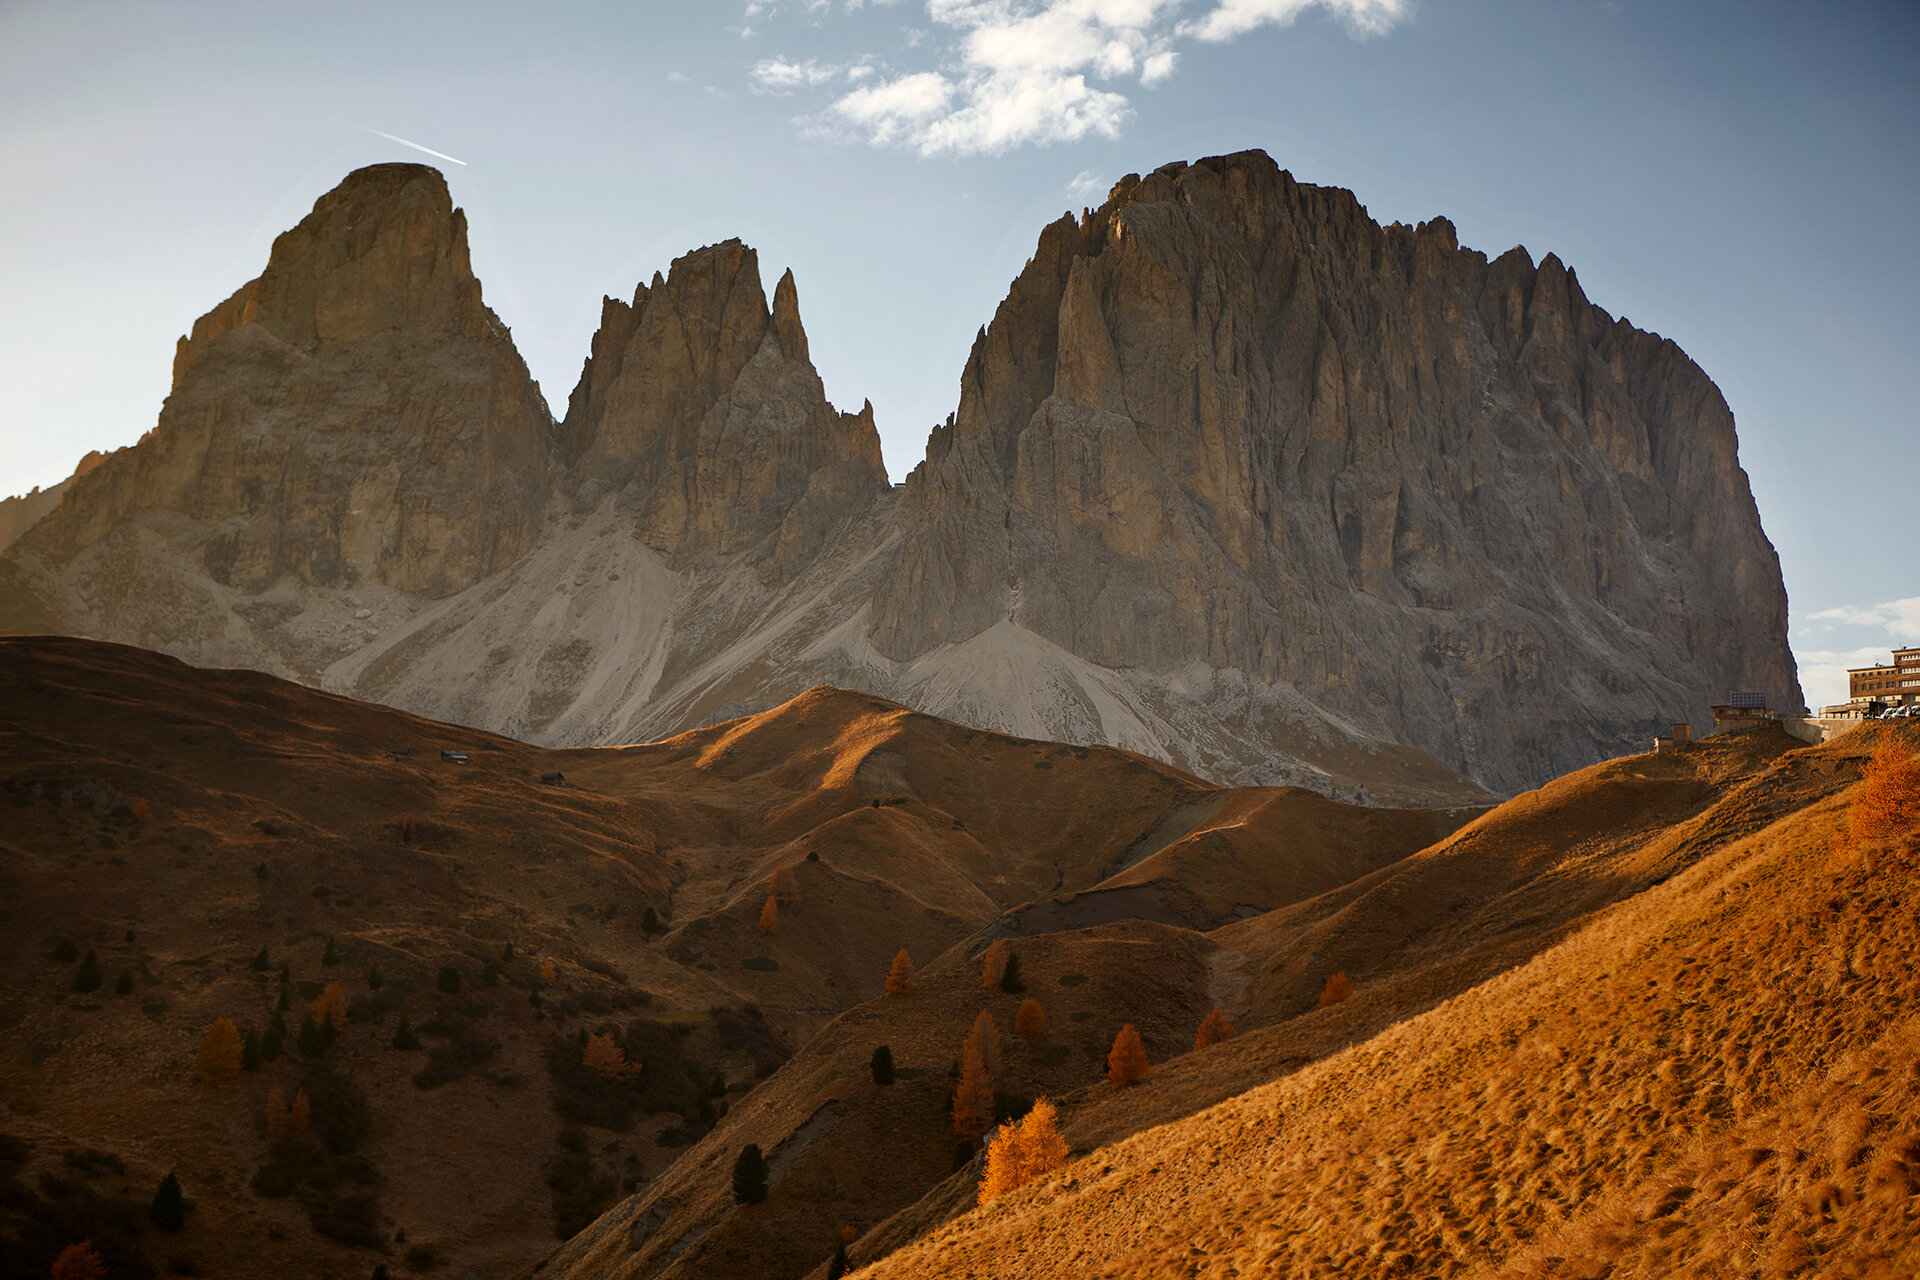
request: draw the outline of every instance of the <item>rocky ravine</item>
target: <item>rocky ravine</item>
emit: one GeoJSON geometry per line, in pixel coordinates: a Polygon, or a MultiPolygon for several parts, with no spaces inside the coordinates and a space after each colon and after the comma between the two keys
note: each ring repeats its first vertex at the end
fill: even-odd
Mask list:
{"type": "Polygon", "coordinates": [[[85,476],[0,560],[0,627],[70,631],[159,648],[196,662],[241,664],[546,743],[643,740],[771,705],[817,682],[867,688],[934,713],[1015,734],[1127,746],[1223,781],[1293,783],[1389,800],[1515,790],[1627,748],[1735,686],[1799,705],[1780,573],[1740,468],[1731,413],[1711,381],[1675,346],[1593,306],[1558,259],[1461,250],[1447,221],[1380,228],[1348,192],[1298,184],[1257,151],[1124,179],[1098,211],[1052,224],[968,360],[958,408],[903,487],[888,487],[871,415],[836,412],[812,369],[790,274],[767,302],[753,251],[734,241],[691,252],[604,315],[564,420],[554,423],[467,266],[465,224],[433,169],[387,164],[354,173],[276,246],[266,272],[194,326],[156,431],[85,476]]]}

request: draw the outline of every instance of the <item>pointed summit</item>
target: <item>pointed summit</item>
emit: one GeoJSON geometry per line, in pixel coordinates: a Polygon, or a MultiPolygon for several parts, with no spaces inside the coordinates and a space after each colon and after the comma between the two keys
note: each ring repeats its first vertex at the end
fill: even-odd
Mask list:
{"type": "Polygon", "coordinates": [[[754,249],[732,239],[677,258],[665,278],[638,292],[632,310],[609,300],[564,424],[576,506],[591,506],[613,493],[637,516],[645,541],[664,552],[737,552],[760,546],[778,535],[791,549],[886,488],[870,405],[860,415],[840,414],[830,405],[810,360],[791,270],[782,274],[769,309],[754,249]],[[805,506],[804,521],[789,523],[796,506],[805,506]]]}

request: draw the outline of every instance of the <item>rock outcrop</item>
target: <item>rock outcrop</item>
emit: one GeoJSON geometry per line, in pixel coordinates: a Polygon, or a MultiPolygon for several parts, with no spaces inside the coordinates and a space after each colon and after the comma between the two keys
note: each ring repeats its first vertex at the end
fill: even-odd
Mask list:
{"type": "Polygon", "coordinates": [[[136,446],[111,454],[21,539],[12,554],[38,571],[42,599],[60,598],[60,614],[74,631],[152,645],[204,660],[235,661],[279,671],[312,670],[317,660],[355,643],[353,635],[273,633],[311,589],[381,588],[430,600],[454,594],[516,562],[531,548],[549,498],[550,414],[504,326],[484,304],[469,262],[466,223],[437,171],[418,165],[386,164],[356,171],[275,243],[265,271],[195,323],[176,350],[173,387],[155,428],[136,446]]]}
{"type": "Polygon", "coordinates": [[[639,286],[630,305],[609,298],[563,426],[575,505],[588,509],[606,494],[619,493],[649,545],[675,552],[735,553],[756,549],[773,532],[788,562],[820,538],[849,498],[885,489],[887,481],[870,402],[856,415],[835,412],[811,363],[791,271],[781,277],[769,310],[753,250],[734,239],[676,259],[667,277],[639,286]]]}
{"type": "Polygon", "coordinates": [[[4,551],[37,522],[57,507],[65,493],[78,478],[85,475],[99,465],[105,456],[97,451],[90,451],[80,459],[72,476],[44,489],[37,487],[25,494],[0,499],[0,553],[4,551]]]}
{"type": "Polygon", "coordinates": [[[908,484],[908,536],[874,604],[872,645],[897,661],[1010,624],[1103,668],[1125,671],[1143,706],[1180,720],[1202,711],[1229,756],[1299,729],[1298,695],[1326,718],[1375,739],[1413,745],[1502,790],[1635,746],[1660,718],[1703,717],[1710,692],[1750,685],[1798,705],[1779,567],[1737,459],[1733,417],[1712,382],[1673,344],[1616,320],[1586,299],[1574,275],[1550,254],[1537,266],[1518,248],[1493,261],[1459,246],[1447,221],[1381,228],[1348,192],[1300,185],[1258,153],[1172,166],[1120,183],[1100,210],[1053,224],[967,363],[958,410],[908,484]]]}
{"type": "Polygon", "coordinates": [[[731,241],[686,254],[624,302],[609,299],[563,422],[554,424],[467,267],[463,221],[433,170],[394,164],[356,173],[277,244],[268,271],[194,326],[158,429],[81,481],[0,563],[0,626],[57,628],[164,649],[195,661],[249,664],[420,712],[558,744],[636,741],[768,707],[820,682],[867,689],[940,715],[1025,736],[1109,743],[1167,759],[1219,781],[1303,784],[1343,796],[1445,799],[1516,789],[1626,749],[1735,686],[1798,705],[1781,578],[1738,461],[1731,413],[1710,380],[1676,346],[1602,312],[1557,259],[1461,250],[1449,223],[1379,227],[1348,192],[1298,184],[1258,152],[1126,178],[1099,210],[1051,225],[966,364],[958,408],[903,487],[887,487],[870,407],[845,415],[829,405],[810,361],[790,272],[766,299],[753,250],[731,241]]]}

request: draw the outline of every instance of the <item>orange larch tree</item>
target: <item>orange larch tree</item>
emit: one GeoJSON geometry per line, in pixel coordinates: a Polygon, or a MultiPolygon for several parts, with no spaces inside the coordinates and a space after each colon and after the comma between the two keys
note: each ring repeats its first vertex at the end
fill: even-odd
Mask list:
{"type": "Polygon", "coordinates": [[[955,1092],[953,1110],[953,1126],[956,1134],[976,1143],[993,1126],[994,1102],[990,1075],[981,1059],[979,1048],[970,1037],[963,1052],[961,1074],[955,1092]]]}
{"type": "Polygon", "coordinates": [[[777,897],[770,892],[759,915],[757,928],[760,933],[771,935],[778,931],[779,914],[777,897]]]}
{"type": "Polygon", "coordinates": [[[610,1032],[603,1032],[591,1037],[583,1049],[582,1062],[587,1068],[604,1078],[612,1080],[626,1080],[637,1076],[643,1068],[638,1064],[630,1063],[610,1032]]]}
{"type": "Polygon", "coordinates": [[[215,1020],[204,1034],[196,1055],[196,1066],[199,1077],[207,1083],[223,1087],[236,1081],[241,1073],[244,1043],[233,1022],[223,1017],[215,1020]]]}
{"type": "Polygon", "coordinates": [[[914,980],[914,969],[907,949],[903,947],[893,961],[885,980],[885,989],[888,996],[902,997],[912,992],[917,985],[914,980]]]}
{"type": "Polygon", "coordinates": [[[1903,835],[1920,825],[1920,757],[1915,757],[1890,734],[1876,748],[1872,757],[1863,768],[1863,784],[1854,792],[1850,807],[1850,834],[1857,840],[1881,840],[1903,835]]]}
{"type": "Polygon", "coordinates": [[[306,1091],[302,1088],[297,1090],[294,1098],[288,1109],[287,1122],[287,1133],[294,1135],[304,1134],[308,1130],[311,1119],[311,1104],[306,1091]]]}
{"type": "Polygon", "coordinates": [[[1026,997],[1021,1003],[1016,1013],[1013,1027],[1015,1034],[1030,1040],[1044,1037],[1046,1028],[1046,1016],[1043,1008],[1034,997],[1026,997]]]}
{"type": "Polygon", "coordinates": [[[1129,1022],[1122,1027],[1108,1055],[1107,1078],[1118,1086],[1126,1087],[1144,1080],[1149,1072],[1149,1064],[1143,1042],[1135,1026],[1129,1022]]]}
{"type": "Polygon", "coordinates": [[[1319,1008],[1327,1008],[1342,1002],[1352,995],[1352,985],[1345,972],[1337,972],[1328,979],[1319,1000],[1319,1008]]]}
{"type": "Polygon", "coordinates": [[[50,1270],[50,1280],[106,1280],[106,1271],[102,1260],[88,1240],[66,1246],[57,1257],[50,1270]]]}
{"type": "Polygon", "coordinates": [[[990,1010],[982,1008],[968,1034],[965,1045],[968,1050],[977,1051],[990,1082],[1001,1075],[1001,1037],[990,1010]]]}
{"type": "Polygon", "coordinates": [[[1067,1144],[1057,1129],[1057,1108],[1044,1096],[1036,1100],[1028,1114],[1019,1123],[1003,1125],[990,1146],[978,1202],[983,1204],[1065,1164],[1068,1156],[1067,1144]]]}
{"type": "Polygon", "coordinates": [[[982,983],[983,989],[997,989],[1003,977],[1010,948],[1005,938],[997,938],[991,942],[983,955],[982,983]]]}
{"type": "Polygon", "coordinates": [[[557,969],[552,959],[544,959],[540,971],[540,980],[543,986],[551,986],[557,981],[557,969]]]}
{"type": "Polygon", "coordinates": [[[347,1001],[342,987],[337,984],[327,984],[313,1004],[311,1011],[315,1021],[322,1029],[337,1033],[345,1028],[347,1017],[347,1001]]]}
{"type": "Polygon", "coordinates": [[[1233,1027],[1217,1006],[1212,1008],[1199,1025],[1196,1035],[1194,1049],[1198,1051],[1228,1040],[1233,1035],[1233,1027]]]}

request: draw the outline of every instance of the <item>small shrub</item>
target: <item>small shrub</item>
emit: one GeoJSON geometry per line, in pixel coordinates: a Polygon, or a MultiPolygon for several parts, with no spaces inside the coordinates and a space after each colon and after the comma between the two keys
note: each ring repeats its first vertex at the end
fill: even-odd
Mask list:
{"type": "Polygon", "coordinates": [[[413,1076],[414,1086],[425,1091],[460,1078],[472,1069],[490,1060],[498,1051],[499,1045],[488,1039],[469,1019],[448,1015],[433,1020],[424,1027],[428,1034],[443,1038],[442,1042],[429,1049],[427,1064],[413,1076]]]}
{"type": "Polygon", "coordinates": [[[358,1247],[377,1248],[384,1243],[377,1199],[370,1193],[351,1193],[335,1201],[318,1201],[308,1207],[309,1224],[321,1235],[338,1242],[358,1247]]]}
{"type": "Polygon", "coordinates": [[[1214,1006],[1200,1023],[1196,1033],[1195,1050],[1198,1051],[1226,1041],[1232,1036],[1233,1028],[1222,1012],[1214,1006]]]}
{"type": "Polygon", "coordinates": [[[459,969],[452,965],[445,965],[439,970],[436,980],[436,986],[441,992],[449,994],[458,994],[461,989],[462,977],[459,969]]]}
{"type": "Polygon", "coordinates": [[[379,966],[376,964],[369,967],[366,976],[366,983],[369,990],[376,991],[382,988],[385,982],[384,976],[379,966]]]}
{"type": "Polygon", "coordinates": [[[119,973],[114,986],[115,994],[123,996],[133,993],[134,988],[134,979],[133,972],[129,969],[123,968],[119,973]]]}
{"type": "Polygon", "coordinates": [[[405,1253],[406,1264],[412,1270],[420,1272],[432,1271],[443,1265],[445,1261],[444,1255],[438,1246],[430,1243],[411,1245],[405,1253]]]}
{"type": "Polygon", "coordinates": [[[57,946],[54,952],[54,961],[64,964],[72,963],[80,958],[80,953],[78,948],[71,938],[63,938],[57,946]]]}

